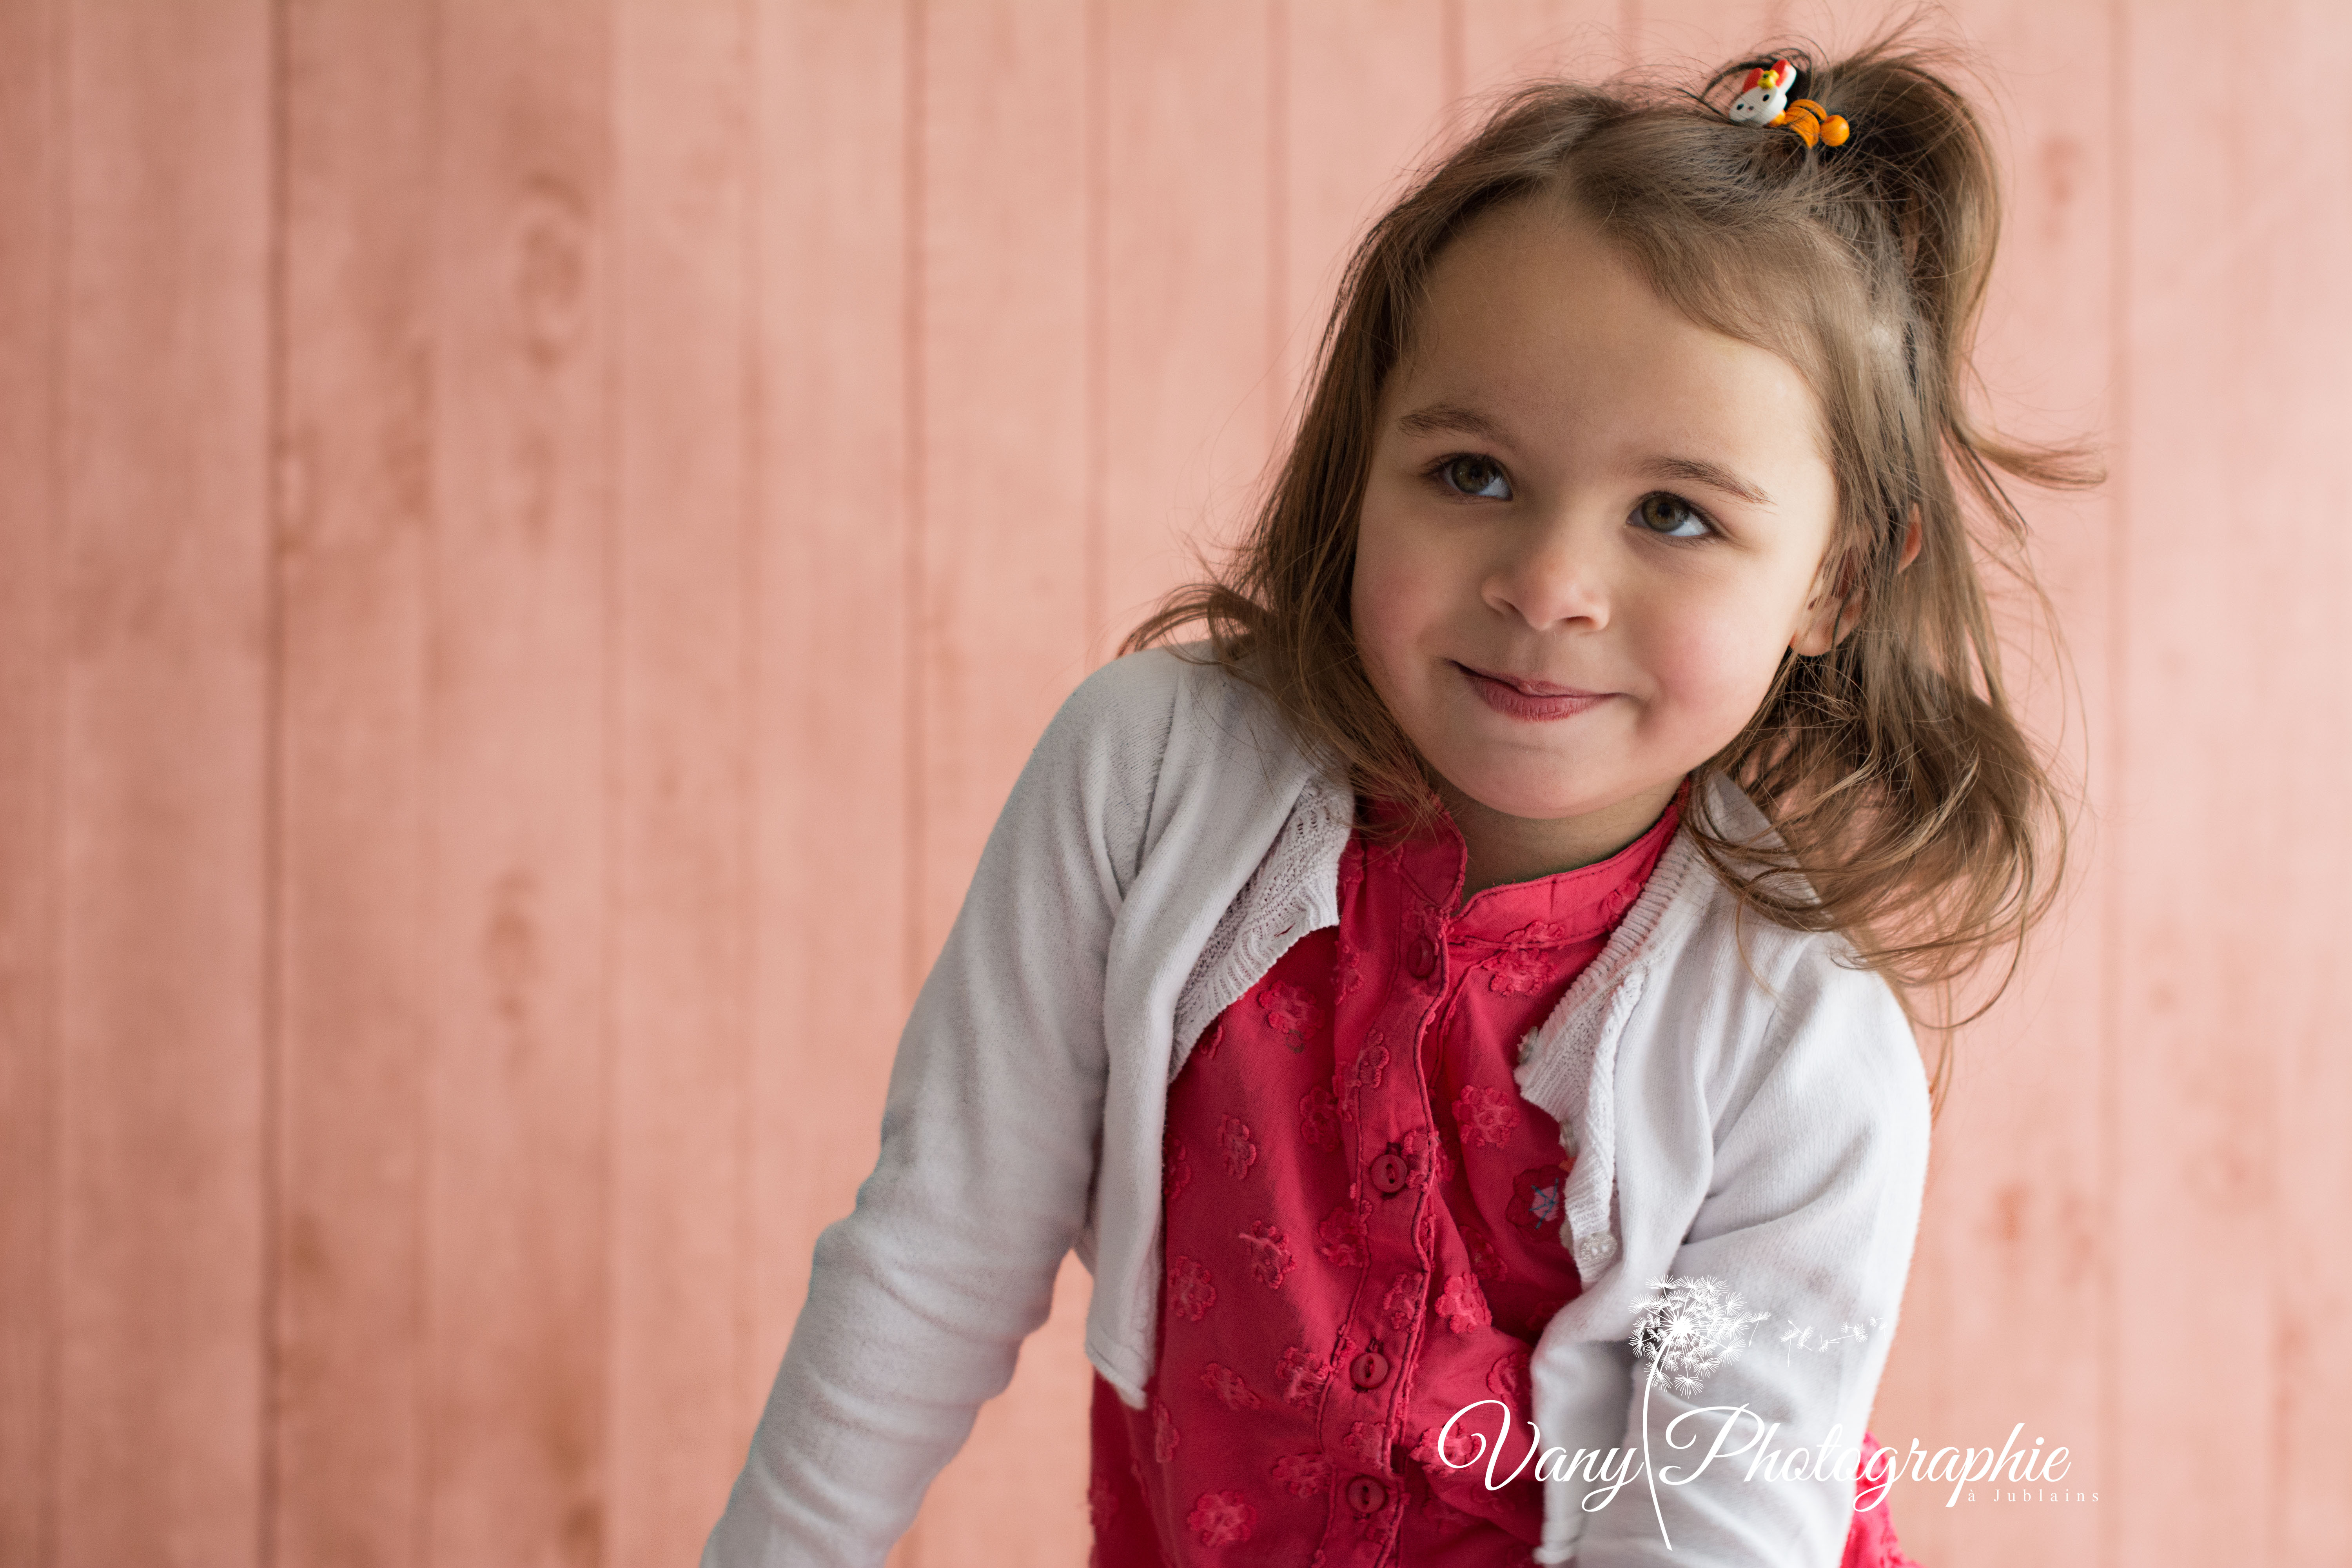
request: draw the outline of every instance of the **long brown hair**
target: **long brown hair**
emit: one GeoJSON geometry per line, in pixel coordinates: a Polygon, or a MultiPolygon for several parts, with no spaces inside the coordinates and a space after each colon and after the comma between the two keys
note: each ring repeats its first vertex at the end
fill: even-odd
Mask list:
{"type": "Polygon", "coordinates": [[[2004,988],[2028,929],[2049,909],[2064,860],[2065,824],[2053,779],[2011,712],[1978,557],[2006,569],[2046,613],[2023,551],[2025,524],[1999,474],[2059,486],[2097,481],[2083,452],[2007,443],[1974,421],[1962,395],[2000,224],[1997,172],[1980,121],[1948,79],[1950,58],[1896,30],[1818,68],[1801,48],[1729,65],[1694,91],[1623,79],[1602,87],[1546,80],[1519,88],[1370,229],[1346,271],[1297,435],[1247,537],[1225,568],[1170,594],[1120,646],[1124,655],[1204,622],[1211,658],[1270,695],[1308,751],[1366,795],[1402,806],[1393,833],[1420,832],[1442,808],[1429,769],[1369,684],[1349,613],[1359,519],[1384,379],[1408,350],[1434,258],[1475,217],[1507,203],[1550,197],[1600,226],[1663,297],[1696,322],[1787,357],[1820,395],[1840,503],[1826,568],[1855,619],[1826,655],[1785,654],[1769,693],[1741,733],[1696,772],[1728,775],[1771,819],[1784,847],[1771,852],[1722,835],[1696,789],[1682,829],[1748,910],[1788,928],[1840,931],[1917,1015],[1916,991],[1949,989],[2005,948],[2004,988]],[[1749,69],[1785,57],[1801,67],[1796,90],[1853,127],[1843,146],[1810,146],[1793,131],[1732,122],[1723,109],[1749,69]],[[1906,527],[1916,518],[1923,547],[1903,569],[1906,527]]]}

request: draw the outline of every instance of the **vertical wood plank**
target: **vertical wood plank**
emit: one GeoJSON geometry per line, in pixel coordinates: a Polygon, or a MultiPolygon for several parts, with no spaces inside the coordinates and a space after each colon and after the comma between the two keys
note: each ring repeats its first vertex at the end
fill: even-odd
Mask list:
{"type": "Polygon", "coordinates": [[[733,0],[629,0],[617,7],[614,70],[618,474],[614,553],[616,800],[613,1300],[609,1561],[690,1563],[723,1504],[731,1477],[731,1434],[708,1418],[734,1391],[744,1093],[749,1037],[751,616],[751,300],[749,7],[733,0]]]}
{"type": "Polygon", "coordinates": [[[875,1158],[888,1068],[911,1002],[913,575],[912,499],[921,413],[912,360],[909,249],[920,229],[909,33],[920,9],[846,0],[762,0],[755,15],[757,81],[755,464],[755,805],[752,1052],[744,1133],[743,1240],[729,1479],[741,1460],[804,1296],[815,1236],[848,1210],[875,1158]]]}
{"type": "Polygon", "coordinates": [[[942,0],[924,14],[927,100],[922,109],[925,210],[919,252],[922,374],[918,651],[922,829],[918,905],[919,977],[943,941],[989,831],[1025,757],[1061,700],[1085,674],[1084,563],[1092,549],[1086,510],[1087,220],[1086,84],[1092,24],[1084,0],[942,0]]]}
{"type": "Polygon", "coordinates": [[[58,1558],[58,1296],[59,1089],[64,1067],[57,1016],[59,922],[66,890],[58,849],[65,623],[58,612],[64,565],[60,552],[58,386],[64,336],[55,304],[62,293],[63,7],[48,0],[0,4],[0,143],[20,151],[0,165],[0,1563],[48,1563],[58,1558]]]}
{"type": "Polygon", "coordinates": [[[1415,166],[1436,150],[1455,83],[1448,80],[1445,8],[1436,0],[1283,0],[1281,47],[1284,72],[1281,125],[1284,195],[1277,237],[1284,261],[1276,310],[1286,330],[1277,369],[1277,393],[1296,416],[1343,268],[1370,223],[1411,184],[1415,166]]]}
{"type": "Polygon", "coordinates": [[[2119,642],[2131,674],[2120,714],[2122,876],[2116,888],[2116,1115],[2126,1129],[2113,1172],[2124,1258],[2115,1307],[2116,1439],[2125,1507],[2110,1522],[2116,1559],[2189,1563],[2222,1553],[2313,1563],[2342,1555],[2340,1481],[2322,1481],[2319,1500],[2294,1496],[2315,1475],[2341,1474],[2343,1422],[2320,1415],[2347,1386],[2345,1351],[2329,1342],[2347,1299],[2345,1263],[2311,1246],[2305,1224],[2340,1233],[2347,1184],[2344,1156],[2308,1138],[2347,1084],[2340,1047],[2347,987],[2328,939],[2347,836],[2326,786],[2348,749],[2340,651],[2342,603],[2352,581],[2339,526],[2308,499],[2329,492],[2347,405],[2338,368],[2348,321],[2329,247],[2344,244],[2345,131],[2316,104],[2289,104],[2294,89],[2312,90],[2347,37],[2336,11],[2301,6],[2221,18],[2201,5],[2120,8],[2128,176],[2125,325],[2131,403],[2119,642]],[[2264,125],[2200,124],[2179,113],[2173,88],[2193,80],[2204,93],[2282,95],[2283,119],[2264,125]]]}
{"type": "Polygon", "coordinates": [[[1268,466],[1277,411],[1269,351],[1272,335],[1270,0],[1181,0],[1146,7],[1114,5],[1104,7],[1104,58],[1097,80],[1105,111],[1098,144],[1100,336],[1095,347],[1108,621],[1096,628],[1088,663],[1100,663],[1160,593],[1197,574],[1184,544],[1212,548],[1237,538],[1252,519],[1268,466]]]}
{"type": "Polygon", "coordinates": [[[62,1272],[57,1562],[210,1564],[254,1558],[263,1505],[266,814],[271,622],[267,583],[271,38],[263,5],[76,6],[66,11],[67,260],[62,398],[65,665],[61,847],[66,879],[56,983],[63,1057],[59,1262],[62,1272]]]}
{"type": "MultiPolygon", "coordinates": [[[[919,368],[914,641],[917,814],[912,982],[936,957],[1015,775],[1059,703],[1087,673],[1090,624],[1099,614],[1102,541],[1089,516],[1088,346],[1090,100],[1088,76],[1100,67],[1100,8],[1083,0],[942,0],[921,8],[920,230],[916,256],[919,368]]],[[[984,1409],[971,1438],[934,1484],[913,1530],[916,1562],[958,1562],[974,1539],[1018,1561],[1071,1560],[1085,1548],[1085,1404],[1076,1265],[1064,1260],[1051,1321],[1031,1339],[1011,1387],[984,1409]]]]}
{"type": "MultiPolygon", "coordinates": [[[[2227,1023],[2219,1037],[2240,1049],[2268,1043],[2276,1053],[2271,1155],[2277,1162],[2275,1227],[2267,1237],[2273,1300],[2267,1331],[2277,1377],[2268,1391],[2269,1561],[2311,1568],[2341,1559],[2352,1536],[2352,1345],[2339,1327],[2352,1318],[2352,1255],[2320,1239],[2343,1235],[2352,1215],[2352,1142],[2341,1134],[2342,1108],[2352,1104],[2352,1058],[2344,1049],[2352,988],[2336,934],[2343,889],[2352,884],[2352,829],[2328,802],[2329,784],[2352,769],[2352,692],[2347,692],[2345,605],[2352,597],[2352,553],[2337,508],[2311,502],[2340,489],[2340,455],[2352,408],[2340,365],[2352,341],[2352,305],[2344,289],[2342,259],[2352,248],[2352,133],[2329,101],[2332,80],[2352,44],[2352,19],[2341,7],[2304,0],[2273,18],[2274,35],[2254,34],[2245,71],[2268,74],[2283,110],[2269,136],[2231,149],[2263,171],[2255,219],[2242,237],[2264,281],[2250,300],[2261,359],[2239,363],[2247,382],[2245,413],[2263,437],[2233,537],[2250,578],[2249,610],[2225,635],[2243,639],[2260,672],[2261,703],[2231,735],[2239,747],[2256,736],[2276,743],[2246,797],[2262,826],[2250,864],[2263,875],[2254,926],[2239,932],[2223,1013],[2234,1021],[2266,1013],[2276,1020],[2266,1031],[2227,1023]]],[[[2208,33],[2235,19],[2209,14],[2208,33]]]]}
{"type": "MultiPolygon", "coordinates": [[[[1873,1427],[1890,1446],[1999,1445],[2021,1420],[2021,1438],[2071,1449],[2070,1488],[2104,1491],[2115,1474],[2105,1426],[2101,1321],[2116,1265],[2104,1180],[2109,1146],[2100,1091],[2108,1068],[2100,981],[2107,866],[2100,830],[2108,780],[2089,745],[2112,721],[2105,607],[2113,511],[2107,493],[2060,496],[2012,484],[2034,532],[2032,558],[2055,606],[2071,668],[2038,636],[2032,606],[1989,574],[2003,624],[2003,670],[2031,732],[2051,749],[2074,790],[2090,790],[2073,843],[2065,900],[2032,942],[2025,965],[1992,1012],[1952,1038],[1953,1079],[1937,1128],[1918,1251],[1873,1427]]],[[[1981,54],[1982,78],[1959,79],[1993,134],[2006,184],[2003,240],[1976,357],[1997,428],[2033,440],[2097,439],[2112,431],[2105,397],[2114,353],[2106,330],[2113,263],[2107,36],[2103,16],[1991,0],[1958,16],[1956,33],[1981,54]]],[[[1958,1563],[2093,1558],[2108,1514],[2092,1507],[1948,1509],[1948,1483],[1903,1483],[1891,1493],[1896,1528],[1914,1556],[1958,1563]]]]}
{"type": "Polygon", "coordinates": [[[439,495],[431,547],[431,926],[436,993],[426,1209],[430,1515],[425,1552],[433,1562],[596,1563],[609,1556],[609,917],[613,775],[610,524],[608,14],[568,0],[509,0],[441,10],[440,332],[435,405],[439,495]]]}
{"type": "Polygon", "coordinates": [[[434,1032],[426,946],[428,540],[434,496],[436,63],[434,12],[419,1],[363,6],[294,0],[281,7],[280,365],[278,583],[281,608],[277,815],[279,1194],[276,1245],[273,1554],[283,1562],[403,1565],[419,1561],[425,1479],[421,1219],[427,1074],[434,1032]]]}
{"type": "Polygon", "coordinates": [[[2267,1268],[2193,1265],[2240,1257],[2244,1240],[2275,1236],[2275,1046],[2231,1016],[2230,980],[2253,957],[2236,932],[2268,927],[2238,816],[2262,763],[2230,745],[2243,714],[2262,709],[2269,666],[2243,638],[2206,636],[2213,624],[2261,625],[2264,598],[2247,556],[2215,522],[2251,516],[2244,488],[2263,447],[2243,407],[2242,346],[2257,342],[2243,268],[2262,265],[2246,242],[2271,184],[2245,162],[2258,152],[2241,130],[2192,125],[2176,113],[2166,84],[2195,79],[2216,97],[2244,89],[2275,58],[2266,23],[2214,29],[2200,6],[2131,7],[2117,79],[2128,85],[2119,139],[2128,150],[2126,341],[2131,403],[2124,480],[2131,542],[2121,559],[2121,655],[2130,674],[2120,694],[2116,1038],[2130,1068],[2116,1072],[2113,1099],[2125,1137],[2115,1151],[2118,1268],[2113,1364],[2116,1464],[2109,1550],[2118,1560],[2183,1563],[2245,1552],[2264,1557],[2272,1493],[2261,1459],[2271,1427],[2270,1389],[2278,1374],[2267,1268]],[[2223,1509],[2184,1510],[2165,1501],[2203,1491],[2260,1500],[2241,1521],[2223,1509]],[[2182,1356],[2180,1346],[2230,1344],[2228,1356],[2182,1356]],[[2200,213],[2193,230],[2174,221],[2183,209],[2200,213]],[[2193,1268],[2195,1289],[2168,1286],[2193,1268]]]}

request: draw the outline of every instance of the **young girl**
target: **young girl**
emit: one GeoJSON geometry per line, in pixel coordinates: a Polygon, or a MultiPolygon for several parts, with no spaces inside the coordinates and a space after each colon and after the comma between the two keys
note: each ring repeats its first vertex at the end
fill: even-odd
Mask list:
{"type": "Polygon", "coordinates": [[[816,1247],[810,1294],[704,1568],[878,1564],[1039,1322],[1067,1249],[1089,1264],[1097,1563],[1356,1565],[1901,1564],[1882,1503],[1890,1455],[1863,1433],[1896,1321],[1922,1197],[1931,1100],[1900,992],[1958,975],[2047,904],[2052,794],[2006,704],[1961,507],[1965,492],[2013,540],[2022,526],[1992,470],[2062,480],[2058,459],[1991,443],[1958,396],[1997,226],[1994,174],[1977,120],[1925,57],[1884,40],[1833,64],[1759,58],[1685,96],[1548,83],[1525,89],[1375,226],[1349,270],[1297,438],[1233,577],[1176,595],[1058,712],[1016,784],[898,1048],[874,1174],[816,1247]]]}

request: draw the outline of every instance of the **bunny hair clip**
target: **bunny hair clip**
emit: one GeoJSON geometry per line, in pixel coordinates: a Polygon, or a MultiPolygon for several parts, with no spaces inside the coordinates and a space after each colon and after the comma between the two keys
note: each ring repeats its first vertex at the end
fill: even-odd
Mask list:
{"type": "Polygon", "coordinates": [[[1809,149],[1819,143],[1836,148],[1845,142],[1852,130],[1844,117],[1829,113],[1820,103],[1809,99],[1789,100],[1798,72],[1790,61],[1781,58],[1769,67],[1751,68],[1727,112],[1732,121],[1789,128],[1801,138],[1809,149]]]}

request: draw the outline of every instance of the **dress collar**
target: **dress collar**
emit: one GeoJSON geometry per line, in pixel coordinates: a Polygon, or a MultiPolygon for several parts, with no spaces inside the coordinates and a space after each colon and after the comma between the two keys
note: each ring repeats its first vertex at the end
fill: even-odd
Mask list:
{"type": "MultiPolygon", "coordinates": [[[[1484,889],[1464,903],[1461,895],[1466,873],[1467,846],[1451,813],[1442,809],[1430,827],[1390,849],[1400,875],[1426,908],[1442,917],[1447,939],[1546,946],[1585,941],[1608,931],[1637,897],[1673,837],[1690,787],[1686,779],[1656,821],[1636,839],[1609,858],[1586,866],[1484,889]]],[[[1391,820],[1402,811],[1394,803],[1375,803],[1370,809],[1374,821],[1391,820]]]]}

